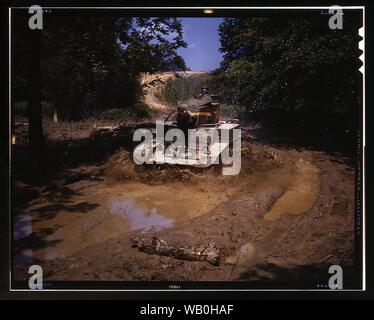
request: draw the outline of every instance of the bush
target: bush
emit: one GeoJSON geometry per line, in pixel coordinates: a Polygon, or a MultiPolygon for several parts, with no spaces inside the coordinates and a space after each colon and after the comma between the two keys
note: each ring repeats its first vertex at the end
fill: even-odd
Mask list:
{"type": "Polygon", "coordinates": [[[139,102],[131,106],[123,108],[114,108],[105,110],[103,114],[104,118],[112,120],[127,120],[132,119],[130,120],[145,119],[151,117],[152,113],[152,112],[148,105],[144,103],[139,102]]]}
{"type": "Polygon", "coordinates": [[[54,113],[54,106],[52,102],[48,101],[42,101],[41,105],[42,107],[42,115],[46,117],[52,118],[54,113]]]}
{"type": "Polygon", "coordinates": [[[357,70],[362,65],[358,58],[361,54],[357,45],[359,38],[357,31],[361,23],[358,19],[350,17],[345,20],[344,29],[334,32],[323,26],[325,22],[323,17],[319,15],[293,17],[285,16],[262,18],[226,18],[219,28],[220,32],[221,49],[224,59],[219,69],[213,72],[215,76],[213,82],[219,90],[219,94],[225,98],[225,102],[229,104],[233,101],[246,107],[248,116],[271,121],[274,125],[286,127],[297,127],[310,130],[309,134],[315,135],[325,131],[350,132],[355,133],[359,120],[359,111],[361,107],[360,74],[357,70]]]}
{"type": "MultiPolygon", "coordinates": [[[[14,103],[14,112],[16,116],[28,117],[28,108],[27,101],[19,101],[14,103]]],[[[42,111],[42,115],[48,117],[52,118],[53,117],[54,109],[53,103],[49,101],[42,101],[41,104],[42,111]]]]}
{"type": "Polygon", "coordinates": [[[182,101],[186,100],[191,97],[195,94],[200,92],[200,88],[208,83],[208,76],[205,74],[199,75],[192,75],[194,76],[174,78],[168,79],[163,87],[159,88],[155,95],[157,99],[168,104],[175,105],[178,101],[182,101]]]}
{"type": "Polygon", "coordinates": [[[237,105],[231,104],[220,104],[220,114],[231,118],[245,118],[247,111],[245,107],[237,105]]]}
{"type": "Polygon", "coordinates": [[[27,102],[25,101],[14,102],[14,114],[17,116],[27,117],[27,102]]]}

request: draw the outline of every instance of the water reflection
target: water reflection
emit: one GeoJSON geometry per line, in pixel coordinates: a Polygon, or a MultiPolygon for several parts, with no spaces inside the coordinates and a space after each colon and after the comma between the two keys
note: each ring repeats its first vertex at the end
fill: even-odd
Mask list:
{"type": "Polygon", "coordinates": [[[33,263],[32,249],[27,249],[25,250],[24,250],[20,253],[14,256],[13,261],[14,265],[32,265],[33,263]]]}
{"type": "Polygon", "coordinates": [[[15,265],[29,265],[36,261],[53,259],[68,256],[86,247],[132,230],[139,230],[143,233],[151,230],[158,231],[165,228],[173,227],[176,221],[174,216],[170,218],[163,216],[159,212],[168,215],[172,212],[177,212],[167,202],[145,196],[141,199],[136,199],[132,197],[110,197],[102,198],[101,205],[85,212],[78,211],[72,212],[67,210],[62,206],[53,219],[40,219],[40,214],[44,207],[36,208],[29,211],[21,211],[17,213],[14,222],[14,256],[13,261],[15,265]]]}
{"type": "MultiPolygon", "coordinates": [[[[29,210],[23,210],[17,214],[14,220],[14,226],[13,233],[14,241],[18,241],[27,237],[31,235],[32,231],[31,214],[29,210]]],[[[14,255],[13,260],[14,265],[31,265],[33,262],[32,249],[26,249],[14,255]]]]}
{"type": "Polygon", "coordinates": [[[129,221],[131,230],[143,229],[142,232],[148,231],[152,228],[156,231],[158,231],[165,228],[169,228],[173,226],[175,222],[175,219],[165,217],[157,213],[157,208],[152,206],[152,204],[145,202],[145,206],[136,205],[136,200],[132,198],[130,199],[110,199],[106,207],[106,213],[113,214],[129,221]]]}
{"type": "Polygon", "coordinates": [[[31,216],[31,215],[30,211],[24,210],[23,210],[15,217],[14,226],[14,240],[19,240],[26,237],[30,235],[32,231],[31,216]]]}

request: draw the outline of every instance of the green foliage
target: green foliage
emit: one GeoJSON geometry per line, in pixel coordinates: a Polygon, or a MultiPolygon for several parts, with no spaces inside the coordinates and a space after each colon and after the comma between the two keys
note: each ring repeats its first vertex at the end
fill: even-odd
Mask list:
{"type": "MultiPolygon", "coordinates": [[[[56,13],[50,13],[44,16],[42,37],[41,58],[42,100],[50,101],[57,110],[59,119],[77,120],[87,116],[96,116],[107,109],[117,108],[124,105],[139,109],[135,114],[146,114],[146,109],[138,102],[142,100],[143,90],[139,81],[140,74],[144,72],[152,73],[164,68],[185,68],[185,64],[182,58],[177,55],[177,48],[187,46],[182,37],[182,27],[180,21],[175,18],[140,18],[87,15],[60,15],[56,13]]],[[[15,101],[27,100],[27,80],[26,73],[28,60],[24,58],[24,39],[27,33],[22,27],[25,23],[23,18],[15,19],[16,33],[14,44],[15,62],[15,101]]]]}
{"type": "Polygon", "coordinates": [[[165,61],[158,71],[161,72],[175,71],[173,72],[181,71],[186,71],[187,69],[187,67],[184,60],[181,56],[176,56],[172,58],[165,61]]]}
{"type": "Polygon", "coordinates": [[[358,49],[358,37],[359,20],[344,15],[344,28],[340,30],[332,30],[328,28],[326,15],[311,15],[306,16],[259,18],[227,18],[220,26],[221,51],[225,54],[220,68],[214,72],[215,78],[212,82],[228,103],[246,106],[247,111],[262,117],[277,119],[285,125],[296,124],[318,128],[331,126],[331,121],[337,121],[345,129],[353,130],[357,123],[357,111],[359,107],[359,84],[360,74],[358,70],[361,64],[358,58],[361,53],[358,49]]]}
{"type": "Polygon", "coordinates": [[[105,119],[116,120],[136,120],[149,118],[151,116],[152,112],[148,105],[144,103],[137,103],[132,106],[130,106],[123,108],[118,108],[108,109],[104,111],[103,116],[105,119]]]}
{"type": "Polygon", "coordinates": [[[160,87],[157,91],[155,95],[157,99],[161,101],[171,105],[175,105],[179,101],[186,100],[191,97],[195,94],[199,93],[202,86],[207,84],[209,80],[209,76],[205,74],[197,74],[186,77],[182,77],[170,78],[166,81],[164,86],[160,87]]]}
{"type": "Polygon", "coordinates": [[[27,110],[27,102],[25,101],[19,101],[14,103],[14,110],[13,110],[16,116],[28,117],[27,110]]]}
{"type": "Polygon", "coordinates": [[[48,101],[43,101],[41,102],[42,110],[42,115],[46,117],[52,118],[54,113],[54,106],[52,102],[48,101]]]}
{"type": "MultiPolygon", "coordinates": [[[[28,115],[27,101],[16,101],[14,105],[14,112],[16,116],[27,117],[28,115]]],[[[54,109],[53,103],[49,101],[42,101],[41,103],[43,116],[50,117],[54,116],[53,115],[54,109]]]]}
{"type": "Polygon", "coordinates": [[[248,112],[244,106],[233,105],[231,104],[220,104],[220,115],[226,116],[232,118],[241,118],[245,117],[246,113],[248,112]]]}

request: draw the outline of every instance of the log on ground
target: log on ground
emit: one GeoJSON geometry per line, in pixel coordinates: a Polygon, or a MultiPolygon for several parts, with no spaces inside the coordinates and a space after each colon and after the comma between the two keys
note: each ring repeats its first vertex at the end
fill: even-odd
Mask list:
{"type": "Polygon", "coordinates": [[[141,237],[131,236],[131,239],[130,239],[134,246],[138,247],[140,251],[142,251],[146,253],[163,255],[166,256],[172,256],[176,258],[184,260],[197,261],[206,261],[213,265],[217,266],[219,264],[220,256],[220,250],[216,246],[214,242],[209,243],[209,245],[205,246],[200,245],[188,246],[183,246],[177,243],[173,242],[166,241],[154,236],[152,237],[141,237]]]}

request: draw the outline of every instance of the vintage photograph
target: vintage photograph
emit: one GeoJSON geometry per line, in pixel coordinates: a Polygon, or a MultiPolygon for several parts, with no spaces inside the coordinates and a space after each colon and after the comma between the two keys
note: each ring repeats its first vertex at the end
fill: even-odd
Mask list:
{"type": "Polygon", "coordinates": [[[309,289],[313,290],[362,289],[364,272],[363,257],[362,164],[364,92],[364,16],[362,7],[287,8],[267,9],[233,8],[137,9],[47,8],[33,6],[29,8],[14,8],[10,11],[11,43],[11,97],[10,108],[11,130],[11,289],[103,289],[124,290],[147,289],[309,289]]]}

